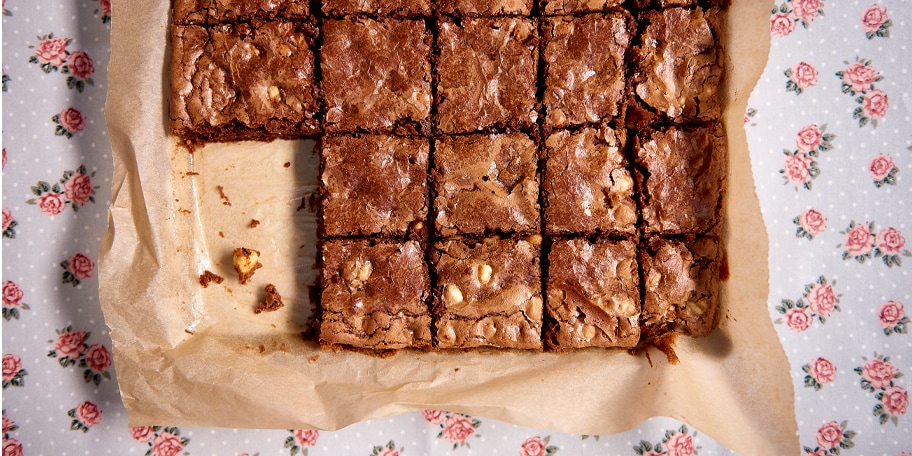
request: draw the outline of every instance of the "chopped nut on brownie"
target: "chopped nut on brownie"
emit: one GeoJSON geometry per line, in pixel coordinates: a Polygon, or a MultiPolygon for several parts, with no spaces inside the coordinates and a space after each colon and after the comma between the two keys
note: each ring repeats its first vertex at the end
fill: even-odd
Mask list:
{"type": "Polygon", "coordinates": [[[248,280],[252,277],[256,269],[261,268],[262,264],[258,262],[260,256],[260,252],[256,250],[245,248],[235,248],[233,255],[233,266],[238,275],[241,284],[246,284],[248,280]]]}

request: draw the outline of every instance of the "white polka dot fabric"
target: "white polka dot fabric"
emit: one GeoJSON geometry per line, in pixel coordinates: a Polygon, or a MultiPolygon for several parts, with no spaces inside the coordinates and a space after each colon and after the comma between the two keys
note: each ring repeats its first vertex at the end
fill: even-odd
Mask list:
{"type": "MultiPolygon", "coordinates": [[[[334,432],[157,427],[128,428],[111,361],[110,342],[98,303],[96,262],[110,199],[111,155],[103,119],[111,17],[109,0],[7,0],[3,6],[3,257],[3,455],[367,455],[518,454],[522,456],[564,454],[699,455],[732,454],[711,438],[681,422],[658,416],[625,433],[609,436],[571,435],[509,425],[486,418],[429,410],[365,422],[334,432]]],[[[912,451],[906,375],[912,373],[912,336],[908,335],[912,258],[904,239],[912,230],[912,124],[910,57],[912,3],[901,1],[790,0],[771,10],[772,54],[745,116],[756,183],[770,238],[770,314],[791,363],[802,452],[813,454],[899,454],[912,451]]]]}

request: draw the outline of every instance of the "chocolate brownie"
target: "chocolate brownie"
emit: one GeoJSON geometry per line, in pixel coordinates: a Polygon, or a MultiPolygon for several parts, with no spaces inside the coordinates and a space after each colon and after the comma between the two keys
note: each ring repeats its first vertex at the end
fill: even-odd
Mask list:
{"type": "Polygon", "coordinates": [[[628,240],[618,240],[556,239],[548,255],[547,301],[546,312],[548,317],[545,338],[551,348],[557,349],[591,347],[632,347],[638,344],[640,333],[638,321],[640,313],[639,277],[636,256],[636,244],[628,240]]]}
{"type": "Polygon", "coordinates": [[[538,55],[536,25],[532,20],[519,18],[468,18],[457,22],[447,18],[439,22],[437,68],[438,79],[437,94],[438,128],[445,133],[463,133],[477,131],[492,127],[517,129],[533,127],[538,117],[536,97],[536,71],[538,55]]]}
{"type": "Polygon", "coordinates": [[[512,15],[523,15],[527,16],[531,14],[534,0],[437,0],[437,5],[438,11],[447,14],[461,16],[483,16],[512,15]]]}
{"type": "Polygon", "coordinates": [[[322,247],[323,262],[321,304],[323,309],[319,335],[320,343],[325,346],[346,346],[374,349],[395,349],[409,347],[429,348],[431,344],[431,317],[427,303],[430,292],[428,269],[421,246],[414,241],[329,240],[322,247]]]}
{"type": "Polygon", "coordinates": [[[645,333],[660,334],[667,330],[679,331],[695,336],[704,336],[714,328],[718,305],[720,260],[721,254],[719,239],[712,236],[684,239],[668,239],[654,236],[648,240],[646,249],[640,251],[640,262],[643,269],[644,285],[644,300],[641,321],[645,333]]]}
{"type": "Polygon", "coordinates": [[[229,24],[210,27],[174,25],[172,32],[170,119],[172,133],[190,141],[271,140],[277,138],[297,138],[314,135],[320,131],[317,117],[319,92],[314,79],[313,29],[305,24],[267,22],[255,27],[245,23],[229,24]]]}
{"type": "Polygon", "coordinates": [[[605,11],[611,8],[619,8],[624,0],[541,0],[541,9],[544,15],[562,15],[578,13],[596,12],[605,11]]]}
{"type": "Polygon", "coordinates": [[[458,234],[509,233],[539,232],[539,188],[537,172],[538,155],[535,142],[525,134],[508,134],[476,135],[444,137],[437,141],[434,155],[435,165],[432,177],[436,195],[434,202],[436,231],[445,236],[458,234]]]}
{"type": "Polygon", "coordinates": [[[322,0],[322,11],[330,17],[338,17],[357,14],[370,14],[384,16],[392,16],[413,18],[430,16],[432,12],[430,0],[322,0]]]}
{"type": "Polygon", "coordinates": [[[704,233],[717,228],[721,210],[727,171],[727,150],[725,133],[721,124],[712,124],[707,126],[681,127],[671,127],[664,131],[648,130],[641,131],[636,138],[636,160],[639,167],[638,178],[641,182],[641,210],[646,232],[667,234],[704,233]]]}
{"type": "Polygon", "coordinates": [[[545,200],[545,225],[547,234],[592,234],[596,233],[631,234],[636,233],[637,209],[634,199],[634,181],[626,166],[624,155],[623,129],[620,134],[605,126],[598,129],[588,127],[575,131],[562,130],[549,136],[546,142],[546,168],[542,184],[545,200]]]}
{"type": "Polygon", "coordinates": [[[324,127],[329,133],[363,131],[379,133],[399,132],[404,134],[429,133],[430,126],[431,88],[430,62],[431,54],[431,37],[422,20],[374,19],[363,17],[353,17],[339,20],[324,21],[321,63],[326,109],[324,127]]]}
{"type": "Polygon", "coordinates": [[[618,13],[543,18],[542,42],[545,47],[543,53],[546,76],[544,84],[545,126],[562,128],[568,126],[614,119],[622,114],[625,95],[625,56],[631,40],[632,19],[628,14],[618,13]]]}
{"type": "Polygon", "coordinates": [[[255,20],[304,21],[309,18],[309,0],[173,0],[173,23],[185,25],[211,25],[235,22],[248,22],[255,20]]]}
{"type": "Polygon", "coordinates": [[[416,223],[426,221],[428,206],[427,172],[429,149],[429,139],[407,138],[378,135],[330,135],[323,138],[321,147],[322,163],[322,194],[323,226],[326,236],[376,235],[403,236],[416,223]]]}
{"type": "Polygon", "coordinates": [[[717,10],[673,8],[659,11],[641,12],[640,21],[645,24],[632,60],[635,66],[632,79],[635,94],[643,107],[655,111],[675,123],[717,120],[721,115],[718,90],[722,72],[721,63],[721,48],[717,42],[716,32],[717,10]]]}
{"type": "Polygon", "coordinates": [[[525,349],[538,349],[542,348],[541,335],[542,310],[541,281],[539,261],[540,247],[526,240],[498,239],[487,239],[477,242],[466,239],[437,242],[431,252],[431,260],[437,276],[437,284],[434,293],[434,308],[437,348],[463,348],[483,346],[525,349]]]}

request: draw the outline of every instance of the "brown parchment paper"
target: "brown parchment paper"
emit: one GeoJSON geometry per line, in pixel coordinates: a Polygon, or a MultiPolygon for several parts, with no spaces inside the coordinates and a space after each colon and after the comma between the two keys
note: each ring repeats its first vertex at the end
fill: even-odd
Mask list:
{"type": "Polygon", "coordinates": [[[402,352],[388,359],[325,351],[300,337],[311,311],[307,285],[315,281],[315,213],[300,206],[303,198],[317,189],[319,160],[310,141],[211,145],[190,154],[175,145],[167,133],[168,2],[115,0],[106,116],[115,160],[109,224],[100,255],[100,295],[106,322],[111,330],[118,381],[131,425],[154,425],[337,429],[362,420],[426,408],[440,408],[558,432],[605,434],[624,432],[651,416],[668,416],[687,422],[736,451],[747,454],[788,454],[799,450],[789,367],[767,311],[768,274],[767,239],[752,181],[743,117],[749,93],[764,67],[769,48],[769,1],[736,0],[727,14],[725,112],[731,149],[725,238],[731,277],[722,287],[723,313],[719,329],[703,339],[679,338],[675,347],[681,363],[671,366],[654,350],[650,360],[621,351],[587,350],[562,354],[505,352],[435,353],[402,352]],[[231,267],[231,251],[240,245],[261,250],[263,266],[246,286],[240,285],[231,267]],[[277,312],[253,314],[266,283],[275,283],[287,306],[277,312]],[[223,284],[201,288],[197,277],[206,268],[227,278],[223,284]]]}

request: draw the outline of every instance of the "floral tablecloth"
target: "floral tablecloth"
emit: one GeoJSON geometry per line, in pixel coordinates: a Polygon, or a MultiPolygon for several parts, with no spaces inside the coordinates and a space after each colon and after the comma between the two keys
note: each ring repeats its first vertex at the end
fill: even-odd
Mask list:
{"type": "MultiPolygon", "coordinates": [[[[98,302],[96,262],[111,194],[112,161],[104,121],[111,14],[109,0],[11,0],[3,5],[3,120],[2,249],[3,455],[131,454],[172,455],[329,455],[514,454],[527,455],[576,454],[699,455],[732,453],[698,430],[668,418],[656,417],[625,433],[611,436],[573,435],[515,426],[480,417],[428,410],[364,422],[336,432],[155,427],[128,428],[111,361],[110,341],[98,302]]],[[[770,314],[791,363],[801,446],[795,453],[891,455],[912,453],[907,375],[912,373],[912,342],[906,305],[912,305],[912,256],[905,238],[912,228],[912,2],[905,0],[791,0],[777,5],[770,15],[772,53],[745,116],[756,184],[770,241],[770,314]]]]}

